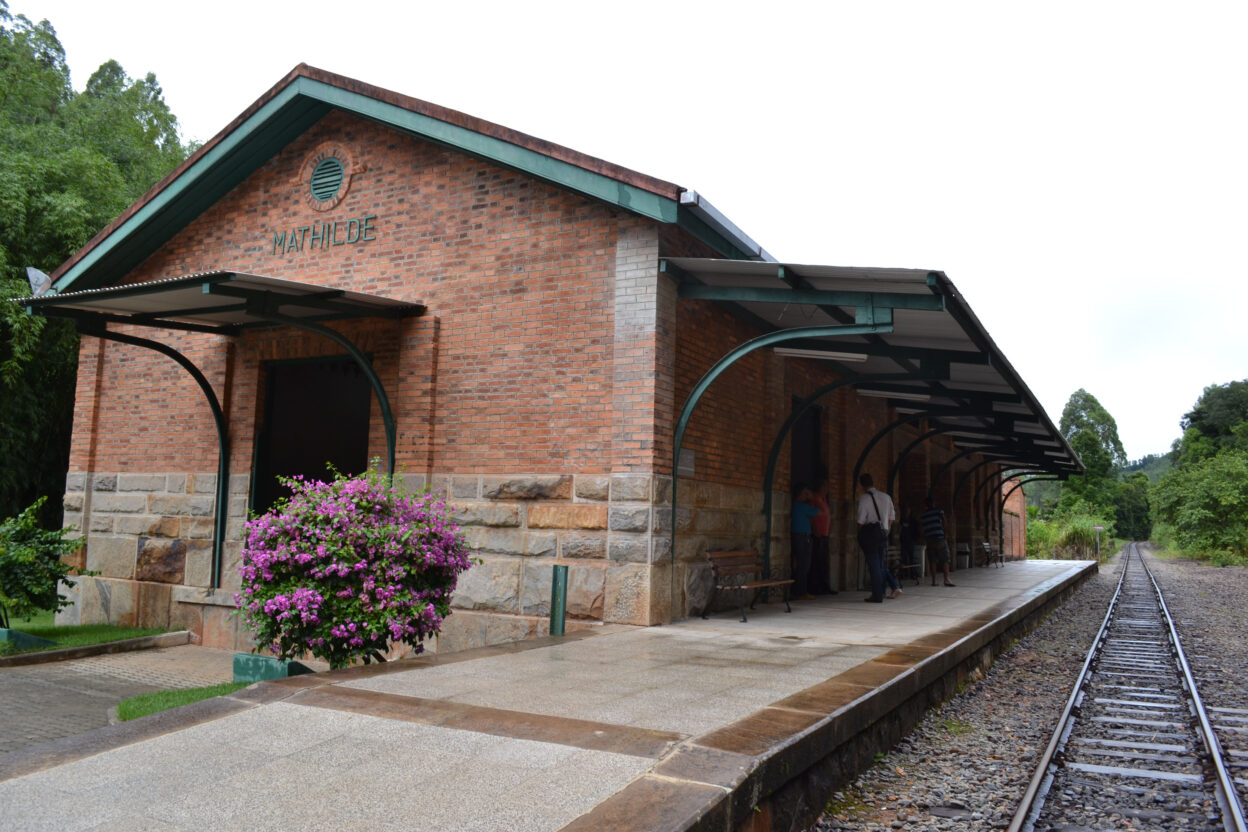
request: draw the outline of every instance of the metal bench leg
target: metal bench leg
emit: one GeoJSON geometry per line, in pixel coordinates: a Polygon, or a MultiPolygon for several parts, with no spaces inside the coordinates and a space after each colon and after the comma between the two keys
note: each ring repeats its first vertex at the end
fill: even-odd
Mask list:
{"type": "Polygon", "coordinates": [[[713,589],[712,594],[702,612],[701,618],[706,621],[709,615],[709,611],[713,608],[719,589],[717,585],[713,585],[713,589]]]}
{"type": "Polygon", "coordinates": [[[787,584],[784,589],[784,598],[786,609],[786,613],[791,613],[791,607],[789,603],[790,588],[787,584]]]}
{"type": "Polygon", "coordinates": [[[745,609],[745,589],[743,588],[739,590],[739,607],[741,615],[741,623],[747,623],[747,619],[745,609]]]}

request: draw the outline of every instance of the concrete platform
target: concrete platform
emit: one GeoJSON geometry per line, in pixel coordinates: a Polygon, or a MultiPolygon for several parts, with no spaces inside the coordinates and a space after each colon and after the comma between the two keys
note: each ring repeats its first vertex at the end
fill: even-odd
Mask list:
{"type": "Polygon", "coordinates": [[[1092,562],[1030,561],[955,572],[956,587],[907,586],[900,599],[867,605],[858,592],[796,604],[791,615],[779,604],[760,606],[743,625],[732,611],[656,629],[607,626],[560,637],[261,683],[236,694],[0,757],[0,805],[7,829],[92,830],[290,829],[525,830],[795,829],[811,823],[830,793],[895,741],[932,705],[977,673],[1096,568],[1092,562]]]}

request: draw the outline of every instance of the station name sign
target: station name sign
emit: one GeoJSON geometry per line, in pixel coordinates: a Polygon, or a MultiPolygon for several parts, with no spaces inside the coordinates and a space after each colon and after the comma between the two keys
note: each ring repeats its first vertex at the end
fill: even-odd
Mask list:
{"type": "Polygon", "coordinates": [[[272,232],[272,255],[279,256],[295,253],[319,251],[335,247],[370,242],[376,239],[376,225],[377,215],[366,215],[342,221],[332,221],[323,223],[290,228],[272,232]]]}

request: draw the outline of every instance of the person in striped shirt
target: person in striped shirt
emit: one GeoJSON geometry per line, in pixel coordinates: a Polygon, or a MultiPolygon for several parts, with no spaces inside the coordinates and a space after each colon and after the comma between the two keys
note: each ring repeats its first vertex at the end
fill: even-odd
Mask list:
{"type": "Polygon", "coordinates": [[[933,498],[929,495],[925,501],[926,509],[919,518],[927,544],[927,555],[931,566],[932,586],[936,586],[936,574],[938,570],[943,572],[944,586],[955,586],[950,579],[950,564],[949,552],[945,536],[944,522],[945,512],[941,509],[935,507],[933,498]]]}

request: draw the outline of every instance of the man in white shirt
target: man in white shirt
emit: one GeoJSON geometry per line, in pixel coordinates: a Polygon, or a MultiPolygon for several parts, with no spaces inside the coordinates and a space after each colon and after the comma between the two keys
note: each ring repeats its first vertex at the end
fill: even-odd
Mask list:
{"type": "Polygon", "coordinates": [[[883,603],[885,587],[885,569],[889,530],[895,519],[894,505],[890,496],[874,488],[871,474],[863,473],[858,480],[864,491],[857,503],[858,540],[867,562],[871,585],[871,594],[865,601],[875,603],[883,603]]]}

